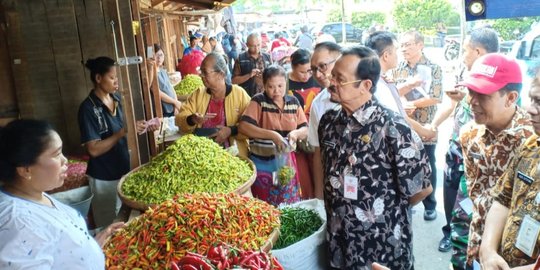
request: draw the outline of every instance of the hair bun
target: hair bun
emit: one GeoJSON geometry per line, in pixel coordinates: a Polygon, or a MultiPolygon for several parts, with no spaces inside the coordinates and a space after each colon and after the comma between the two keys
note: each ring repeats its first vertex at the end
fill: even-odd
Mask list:
{"type": "Polygon", "coordinates": [[[84,66],[90,70],[94,70],[96,65],[96,60],[94,59],[88,59],[84,65],[86,65],[84,66]]]}

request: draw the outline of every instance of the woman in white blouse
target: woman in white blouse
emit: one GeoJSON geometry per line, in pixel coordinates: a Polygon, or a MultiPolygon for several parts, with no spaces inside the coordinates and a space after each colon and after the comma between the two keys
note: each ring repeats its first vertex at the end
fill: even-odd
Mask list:
{"type": "Polygon", "coordinates": [[[74,209],[56,200],[43,192],[61,186],[66,176],[67,160],[62,153],[62,140],[47,122],[36,120],[15,120],[0,130],[0,180],[3,184],[0,188],[0,269],[105,269],[104,257],[101,247],[108,236],[123,226],[122,222],[113,224],[93,238],[88,232],[84,218],[74,209]]]}

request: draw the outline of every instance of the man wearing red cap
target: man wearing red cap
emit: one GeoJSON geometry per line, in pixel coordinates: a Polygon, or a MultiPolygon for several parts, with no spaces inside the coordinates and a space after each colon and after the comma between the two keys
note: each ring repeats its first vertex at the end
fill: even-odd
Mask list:
{"type": "Polygon", "coordinates": [[[519,269],[540,269],[540,259],[535,268],[532,267],[539,254],[540,243],[538,236],[540,228],[540,170],[540,72],[533,81],[530,92],[531,104],[528,110],[531,118],[535,133],[521,147],[512,162],[491,192],[494,202],[487,215],[484,234],[480,250],[480,259],[484,269],[509,269],[510,267],[527,266],[519,269]]]}
{"type": "Polygon", "coordinates": [[[467,252],[467,263],[470,267],[474,260],[478,260],[478,253],[486,215],[493,202],[489,192],[506,169],[510,161],[516,154],[519,147],[533,132],[528,115],[520,108],[516,104],[521,88],[522,79],[519,66],[516,61],[501,54],[485,54],[475,61],[469,74],[459,85],[467,87],[469,91],[469,100],[474,120],[461,129],[460,140],[463,150],[465,169],[466,183],[460,183],[460,188],[470,199],[459,202],[463,209],[469,208],[472,213],[472,219],[469,232],[469,240],[467,252]]]}

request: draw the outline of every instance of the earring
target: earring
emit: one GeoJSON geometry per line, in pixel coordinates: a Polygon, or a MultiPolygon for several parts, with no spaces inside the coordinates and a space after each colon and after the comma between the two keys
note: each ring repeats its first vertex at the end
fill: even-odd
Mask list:
{"type": "Polygon", "coordinates": [[[27,180],[31,180],[31,176],[27,176],[26,178],[27,180]]]}

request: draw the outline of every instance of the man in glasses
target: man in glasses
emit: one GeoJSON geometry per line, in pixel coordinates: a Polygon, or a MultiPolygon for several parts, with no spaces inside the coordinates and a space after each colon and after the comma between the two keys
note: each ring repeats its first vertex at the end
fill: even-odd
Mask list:
{"type": "Polygon", "coordinates": [[[323,42],[316,45],[311,60],[311,69],[316,82],[323,88],[320,93],[316,96],[311,105],[309,119],[308,142],[314,147],[313,160],[313,176],[315,197],[323,200],[323,171],[321,166],[322,162],[320,153],[318,132],[319,122],[324,113],[329,110],[338,106],[338,100],[332,99],[327,89],[330,85],[330,75],[335,63],[341,54],[341,48],[336,42],[323,42]]]}
{"type": "Polygon", "coordinates": [[[413,269],[411,206],[419,202],[431,193],[432,189],[429,178],[431,173],[428,159],[421,140],[410,128],[402,117],[381,105],[373,97],[381,69],[378,58],[374,51],[364,46],[355,46],[344,50],[332,69],[329,90],[332,99],[337,100],[341,106],[326,112],[321,119],[318,130],[320,149],[323,161],[324,195],[327,217],[327,234],[331,267],[335,269],[368,269],[375,261],[393,269],[413,269]]]}
{"type": "Polygon", "coordinates": [[[243,88],[251,98],[256,94],[263,92],[263,88],[262,73],[264,69],[272,64],[272,61],[270,55],[261,51],[261,37],[256,33],[251,33],[247,38],[247,44],[248,50],[240,54],[236,60],[233,71],[232,82],[233,84],[237,84],[243,88]]]}
{"type": "MultiPolygon", "coordinates": [[[[469,199],[459,201],[462,210],[473,214],[470,224],[467,252],[467,262],[466,269],[472,268],[474,260],[478,260],[478,252],[481,244],[486,215],[491,207],[493,199],[490,193],[499,179],[507,169],[512,159],[516,156],[521,144],[534,133],[530,123],[530,119],[526,112],[516,104],[522,85],[522,78],[519,65],[516,61],[501,54],[491,53],[478,58],[474,63],[469,73],[460,85],[468,88],[468,99],[474,120],[462,127],[460,133],[460,141],[462,148],[464,160],[466,182],[459,185],[467,184],[460,191],[464,190],[469,199]]],[[[536,166],[536,162],[530,166],[536,166]]]]}
{"type": "MultiPolygon", "coordinates": [[[[403,34],[400,39],[401,51],[405,60],[400,63],[393,73],[393,78],[397,85],[401,96],[405,96],[415,110],[411,118],[423,125],[431,123],[437,110],[437,105],[442,98],[442,72],[441,67],[427,59],[423,52],[424,42],[424,38],[422,34],[417,31],[410,31],[403,34]]],[[[435,157],[436,137],[432,139],[424,138],[424,145],[428,154],[432,169],[431,182],[434,192],[427,197],[423,202],[425,208],[424,215],[424,220],[434,220],[437,216],[436,207],[435,190],[437,178],[435,157]]]]}

